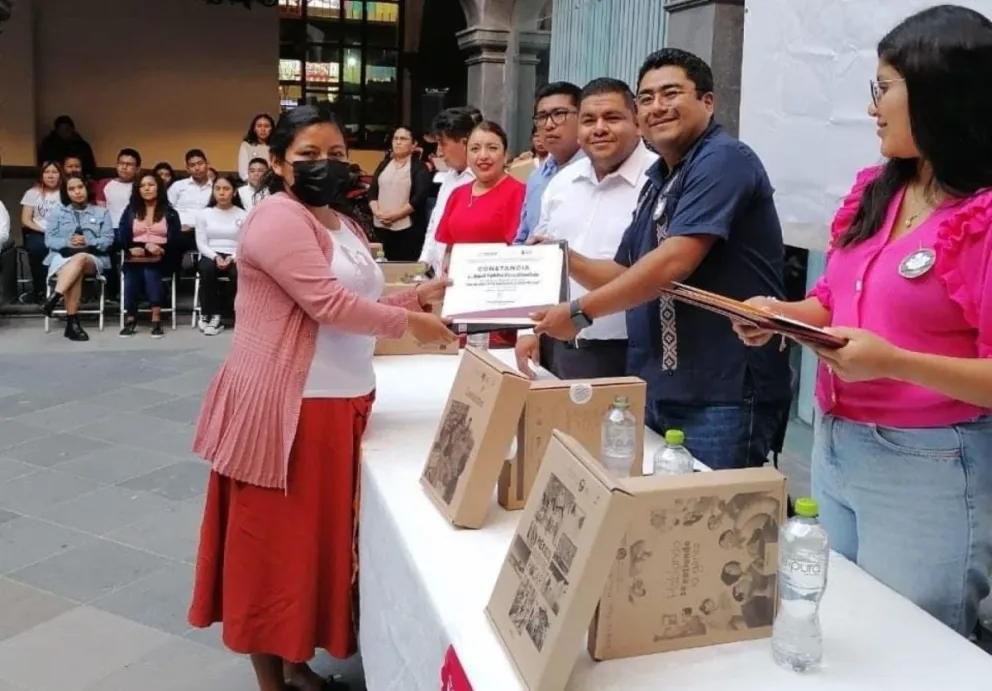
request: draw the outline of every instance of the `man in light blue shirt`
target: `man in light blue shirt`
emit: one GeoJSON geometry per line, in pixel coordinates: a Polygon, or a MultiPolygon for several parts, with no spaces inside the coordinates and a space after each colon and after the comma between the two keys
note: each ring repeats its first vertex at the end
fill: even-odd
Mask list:
{"type": "Polygon", "coordinates": [[[540,218],[542,196],[550,181],[558,171],[584,155],[579,147],[577,117],[581,93],[581,89],[576,85],[566,82],[552,82],[538,90],[535,103],[534,126],[541,132],[549,155],[543,164],[531,174],[527,181],[527,186],[519,230],[514,243],[523,244],[535,229],[540,218]]]}

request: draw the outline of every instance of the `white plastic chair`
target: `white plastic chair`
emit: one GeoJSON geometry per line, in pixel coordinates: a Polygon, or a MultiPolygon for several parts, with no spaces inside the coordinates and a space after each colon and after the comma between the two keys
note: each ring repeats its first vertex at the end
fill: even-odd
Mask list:
{"type": "MultiPolygon", "coordinates": [[[[83,278],[83,282],[96,282],[99,286],[99,300],[97,309],[80,309],[76,315],[94,315],[98,316],[98,328],[101,333],[104,329],[105,311],[105,296],[106,278],[101,274],[94,276],[87,276],[83,278]]],[[[56,277],[54,276],[46,283],[46,300],[51,297],[56,281],[56,277]]],[[[67,310],[63,307],[53,311],[52,316],[68,316],[67,310]]],[[[49,334],[51,320],[48,316],[44,316],[44,323],[45,332],[49,334]]]]}
{"type": "MultiPolygon", "coordinates": [[[[171,326],[172,330],[177,330],[177,275],[174,273],[167,276],[163,276],[163,281],[168,283],[171,299],[169,308],[163,307],[159,308],[162,314],[169,314],[171,318],[171,326]]],[[[125,260],[124,253],[122,250],[121,257],[120,286],[121,305],[120,314],[120,328],[123,329],[126,315],[123,307],[124,285],[124,274],[123,267],[125,260]]],[[[138,308],[138,314],[150,314],[152,310],[138,308]]]]}

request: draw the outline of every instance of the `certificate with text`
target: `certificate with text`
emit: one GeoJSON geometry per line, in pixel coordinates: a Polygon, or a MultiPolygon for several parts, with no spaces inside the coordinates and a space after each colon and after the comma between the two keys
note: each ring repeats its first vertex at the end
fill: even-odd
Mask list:
{"type": "Polygon", "coordinates": [[[568,300],[567,245],[563,242],[531,245],[459,244],[452,247],[447,274],[453,284],[447,288],[441,316],[451,320],[457,331],[464,333],[507,328],[530,328],[533,324],[530,314],[568,300]]]}

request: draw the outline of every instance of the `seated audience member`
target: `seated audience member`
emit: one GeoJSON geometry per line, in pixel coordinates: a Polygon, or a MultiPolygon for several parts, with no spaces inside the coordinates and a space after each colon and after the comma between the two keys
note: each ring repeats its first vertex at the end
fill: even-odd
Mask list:
{"type": "Polygon", "coordinates": [[[368,196],[376,237],[382,244],[386,259],[390,261],[416,261],[420,254],[424,243],[425,227],[425,210],[427,197],[431,190],[432,178],[425,165],[413,153],[415,142],[411,129],[399,126],[393,135],[390,152],[374,171],[368,196]]]}
{"type": "Polygon", "coordinates": [[[205,153],[199,149],[190,149],[185,156],[186,167],[189,177],[174,181],[168,189],[168,200],[180,215],[183,235],[181,242],[183,252],[193,251],[197,248],[194,234],[198,213],[206,208],[212,193],[212,183],[209,177],[209,166],[205,153]]]}
{"type": "Polygon", "coordinates": [[[61,187],[63,174],[59,164],[53,161],[47,161],[41,165],[39,178],[25,193],[21,200],[21,219],[23,244],[28,256],[32,280],[33,299],[42,302],[45,298],[46,271],[44,266],[48,251],[45,242],[46,226],[61,202],[61,187]]]}
{"type": "Polygon", "coordinates": [[[67,157],[72,156],[79,158],[82,163],[84,175],[91,178],[96,174],[96,164],[94,155],[90,144],[77,133],[73,119],[66,115],[60,115],[54,122],[53,129],[42,141],[38,148],[37,159],[39,165],[48,161],[64,161],[67,157]]]}
{"type": "Polygon", "coordinates": [[[241,201],[235,191],[236,178],[232,176],[222,176],[215,181],[213,193],[207,208],[199,214],[195,231],[196,245],[201,256],[199,264],[201,310],[198,327],[206,336],[218,335],[223,329],[220,313],[221,293],[220,277],[227,276],[232,285],[236,285],[237,274],[235,253],[243,222],[248,213],[241,207],[241,201]]]}
{"type": "Polygon", "coordinates": [[[55,289],[42,307],[46,316],[51,317],[60,302],[64,299],[67,315],[64,337],[74,341],[85,341],[89,339],[77,316],[84,277],[99,275],[110,267],[109,252],[114,241],[113,233],[108,212],[103,208],[90,203],[88,189],[82,175],[67,176],[62,186],[61,195],[62,203],[46,224],[45,241],[50,251],[44,262],[49,267],[48,279],[56,278],[55,289]]]}
{"type": "Polygon", "coordinates": [[[174,181],[176,177],[173,167],[167,162],[159,162],[154,166],[153,171],[165,184],[166,188],[168,189],[174,181]]]}
{"type": "Polygon", "coordinates": [[[62,166],[63,174],[67,176],[71,174],[81,174],[85,176],[82,161],[77,155],[69,155],[62,162],[62,166]]]}
{"type": "Polygon", "coordinates": [[[93,202],[108,209],[116,236],[122,215],[130,203],[136,174],[140,168],[142,160],[140,154],[133,148],[123,148],[118,155],[116,165],[116,177],[100,181],[93,190],[93,202]]]}
{"type": "Polygon", "coordinates": [[[268,196],[268,190],[261,185],[261,181],[269,169],[268,162],[262,158],[256,158],[251,160],[248,166],[248,172],[245,184],[238,188],[238,196],[245,211],[251,211],[255,204],[268,196]]]}
{"type": "Polygon", "coordinates": [[[240,146],[238,157],[238,175],[243,180],[247,180],[249,176],[249,169],[252,162],[256,159],[261,159],[268,164],[269,152],[269,140],[275,124],[273,118],[265,112],[254,117],[240,146]]]}
{"type": "Polygon", "coordinates": [[[216,181],[219,176],[218,171],[213,167],[208,167],[208,173],[207,177],[211,184],[216,181]]]}
{"type": "Polygon", "coordinates": [[[10,240],[11,234],[11,225],[9,212],[1,200],[0,203],[0,249],[10,240]]]}
{"type": "Polygon", "coordinates": [[[136,334],[139,295],[143,292],[151,306],[152,338],[162,338],[164,334],[161,324],[161,309],[165,299],[164,277],[173,272],[178,265],[170,256],[172,247],[181,241],[181,223],[178,213],[169,205],[165,182],[153,172],[143,171],[138,177],[128,206],[122,215],[118,237],[124,252],[122,268],[124,284],[123,307],[125,314],[125,322],[120,337],[130,337],[136,334]]]}
{"type": "MultiPolygon", "coordinates": [[[[486,120],[474,128],[468,140],[467,161],[474,174],[474,182],[455,189],[448,200],[436,234],[436,241],[446,247],[443,265],[447,266],[452,245],[463,243],[511,243],[516,236],[525,195],[526,186],[506,173],[507,136],[499,125],[486,120]]],[[[516,331],[491,333],[490,344],[495,347],[510,345],[516,342],[516,331]]]]}

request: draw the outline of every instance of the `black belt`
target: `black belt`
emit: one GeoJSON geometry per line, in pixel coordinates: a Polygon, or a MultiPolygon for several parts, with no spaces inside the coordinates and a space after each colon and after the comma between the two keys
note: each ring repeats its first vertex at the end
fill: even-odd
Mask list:
{"type": "Polygon", "coordinates": [[[568,349],[586,349],[609,348],[626,347],[628,343],[627,339],[575,339],[573,340],[564,342],[564,346],[568,349]]]}

